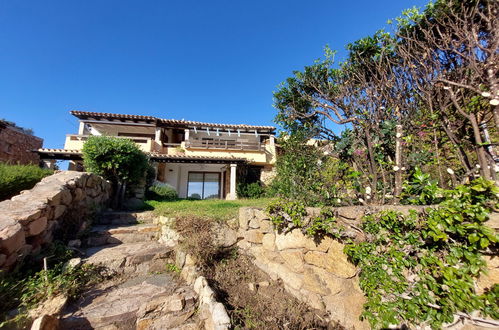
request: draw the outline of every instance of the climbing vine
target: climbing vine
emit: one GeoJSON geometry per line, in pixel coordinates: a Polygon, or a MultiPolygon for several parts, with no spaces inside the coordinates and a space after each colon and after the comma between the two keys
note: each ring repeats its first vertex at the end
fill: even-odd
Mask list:
{"type": "MultiPolygon", "coordinates": [[[[483,222],[488,221],[490,212],[498,207],[499,188],[492,182],[479,178],[470,184],[458,186],[453,190],[442,191],[443,201],[436,207],[431,207],[420,213],[413,211],[405,215],[390,210],[374,214],[367,214],[363,219],[361,227],[367,238],[364,242],[346,241],[345,252],[353,263],[360,268],[360,285],[367,298],[361,318],[367,320],[373,328],[384,328],[399,325],[428,325],[434,328],[441,328],[442,324],[455,322],[455,315],[465,317],[474,311],[499,320],[499,284],[481,294],[477,294],[474,281],[487,269],[482,254],[496,254],[499,236],[483,222]]],[[[271,205],[268,210],[277,228],[288,228],[302,226],[302,232],[314,237],[322,231],[339,238],[337,225],[330,210],[306,222],[302,220],[307,210],[294,201],[287,204],[271,205]]]]}

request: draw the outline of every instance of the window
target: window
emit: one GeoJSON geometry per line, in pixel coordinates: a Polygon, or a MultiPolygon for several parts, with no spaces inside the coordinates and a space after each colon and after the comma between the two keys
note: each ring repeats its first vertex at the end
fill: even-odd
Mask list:
{"type": "Polygon", "coordinates": [[[206,172],[188,172],[188,178],[187,197],[195,199],[215,199],[220,197],[220,173],[206,172]]]}

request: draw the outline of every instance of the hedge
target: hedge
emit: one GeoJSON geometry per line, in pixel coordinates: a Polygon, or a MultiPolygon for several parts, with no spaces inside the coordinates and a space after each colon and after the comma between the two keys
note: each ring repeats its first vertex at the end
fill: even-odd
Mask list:
{"type": "Polygon", "coordinates": [[[53,173],[53,171],[48,169],[43,169],[34,165],[9,165],[4,163],[0,163],[0,200],[8,199],[18,194],[23,190],[30,189],[43,178],[53,173]]]}

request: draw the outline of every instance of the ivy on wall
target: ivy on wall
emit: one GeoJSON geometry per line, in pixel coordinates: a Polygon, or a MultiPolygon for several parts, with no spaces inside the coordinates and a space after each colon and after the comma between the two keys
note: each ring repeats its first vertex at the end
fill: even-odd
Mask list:
{"type": "MultiPolygon", "coordinates": [[[[483,315],[499,320],[499,284],[480,295],[475,292],[475,280],[487,269],[482,254],[496,254],[499,237],[493,230],[483,224],[489,217],[491,210],[498,207],[499,188],[492,182],[480,178],[467,185],[462,185],[453,190],[443,191],[443,201],[435,208],[430,208],[422,213],[411,212],[408,216],[391,210],[364,216],[361,228],[368,239],[363,242],[346,241],[345,252],[353,263],[360,268],[360,285],[367,298],[361,318],[368,320],[373,328],[384,328],[396,325],[427,325],[438,329],[445,323],[452,323],[459,313],[468,314],[477,310],[483,315]]],[[[304,233],[314,237],[319,234],[331,234],[337,238],[341,237],[341,231],[338,227],[331,211],[324,212],[306,222],[302,220],[306,214],[305,208],[297,203],[288,201],[271,204],[267,209],[276,228],[284,231],[301,226],[304,233]]]]}

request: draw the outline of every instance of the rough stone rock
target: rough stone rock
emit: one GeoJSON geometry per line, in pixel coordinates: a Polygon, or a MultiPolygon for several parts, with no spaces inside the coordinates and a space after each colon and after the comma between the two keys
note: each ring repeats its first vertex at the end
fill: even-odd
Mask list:
{"type": "Polygon", "coordinates": [[[253,208],[253,216],[258,219],[267,220],[269,220],[269,217],[263,209],[255,208],[253,208]]]}
{"type": "Polygon", "coordinates": [[[303,282],[303,289],[320,295],[323,296],[331,294],[331,292],[329,288],[328,288],[326,284],[318,274],[311,269],[306,269],[308,270],[304,273],[303,282]]]}
{"type": "Polygon", "coordinates": [[[258,244],[262,243],[263,237],[263,233],[258,230],[248,230],[250,231],[246,231],[244,235],[245,240],[252,243],[258,243],[258,244]]]}
{"type": "Polygon", "coordinates": [[[260,231],[264,233],[273,233],[274,231],[273,225],[271,221],[269,220],[267,220],[263,219],[265,220],[260,220],[260,231]]]}
{"type": "Polygon", "coordinates": [[[195,281],[193,286],[194,290],[197,294],[201,294],[200,293],[202,289],[203,288],[208,285],[208,284],[205,277],[201,276],[199,276],[195,281]]]}
{"type": "Polygon", "coordinates": [[[305,290],[302,288],[298,294],[294,294],[294,296],[310,305],[311,307],[319,310],[323,310],[326,308],[323,300],[321,295],[305,290]]]}
{"type": "Polygon", "coordinates": [[[184,267],[186,259],[186,253],[182,251],[178,250],[177,250],[175,254],[175,264],[178,268],[182,269],[184,267]]]}
{"type": "Polygon", "coordinates": [[[84,199],[85,195],[84,191],[80,188],[76,188],[74,191],[74,196],[73,201],[76,202],[80,201],[84,199]]]}
{"type": "Polygon", "coordinates": [[[363,310],[363,306],[365,299],[361,291],[359,292],[345,289],[340,295],[333,295],[322,297],[326,306],[326,310],[330,312],[331,318],[340,322],[346,329],[357,329],[364,330],[371,329],[367,321],[360,321],[359,316],[363,310]]]}
{"type": "Polygon", "coordinates": [[[213,329],[220,330],[229,328],[231,323],[228,315],[223,304],[219,303],[215,303],[211,311],[212,315],[213,329]]]}
{"type": "Polygon", "coordinates": [[[328,237],[324,237],[318,245],[310,238],[306,236],[302,233],[300,229],[295,229],[290,232],[285,234],[276,234],[276,246],[278,250],[295,249],[304,248],[310,250],[314,250],[324,252],[328,250],[330,244],[333,240],[328,237]]]}
{"type": "Polygon", "coordinates": [[[93,264],[100,264],[110,268],[111,270],[119,271],[126,267],[141,268],[141,271],[145,272],[156,271],[156,267],[163,271],[165,262],[172,252],[172,250],[156,242],[139,242],[135,243],[130,243],[113,246],[106,246],[91,248],[87,250],[88,257],[86,261],[93,264]]]}
{"type": "Polygon", "coordinates": [[[18,221],[22,224],[26,224],[42,216],[42,212],[46,205],[46,204],[37,202],[33,203],[28,200],[28,201],[20,203],[0,203],[0,207],[4,212],[8,213],[11,218],[18,221]]]}
{"type": "Polygon", "coordinates": [[[199,298],[201,302],[208,303],[212,301],[214,301],[215,294],[213,290],[207,285],[202,287],[199,293],[199,298]]]}
{"type": "Polygon", "coordinates": [[[484,289],[490,288],[495,284],[499,283],[499,256],[483,256],[483,257],[487,264],[487,274],[481,274],[477,282],[477,293],[481,294],[486,290],[484,289]]]}
{"type": "Polygon", "coordinates": [[[67,206],[69,206],[70,205],[73,198],[72,199],[71,191],[68,189],[66,189],[62,191],[61,196],[61,203],[67,206]]]}
{"type": "Polygon", "coordinates": [[[293,271],[298,272],[302,272],[304,271],[304,267],[303,252],[300,250],[286,250],[281,252],[281,256],[282,256],[284,260],[286,265],[293,271]]]}
{"type": "Polygon", "coordinates": [[[32,323],[31,330],[58,330],[59,328],[59,319],[56,317],[49,315],[43,315],[39,317],[32,323]]]}
{"type": "Polygon", "coordinates": [[[260,259],[264,262],[268,263],[272,262],[280,264],[284,264],[285,262],[283,258],[279,252],[266,250],[261,246],[254,245],[250,250],[252,255],[259,259],[260,259]]]}
{"type": "Polygon", "coordinates": [[[31,222],[28,226],[28,236],[32,236],[40,234],[41,232],[47,228],[47,218],[45,217],[41,217],[31,222]]]}
{"type": "Polygon", "coordinates": [[[295,229],[290,232],[286,234],[277,234],[275,243],[278,250],[292,249],[296,249],[303,248],[308,244],[307,239],[299,229],[295,229]]]}
{"type": "Polygon", "coordinates": [[[83,326],[87,328],[102,328],[114,326],[117,329],[127,329],[136,323],[138,314],[141,306],[161,297],[165,299],[170,295],[167,288],[144,282],[138,285],[123,287],[113,290],[106,294],[100,295],[94,299],[88,304],[78,311],[62,320],[62,326],[67,329],[76,328],[83,326]]]}
{"type": "MultiPolygon", "coordinates": [[[[310,251],[304,255],[304,261],[309,264],[326,269],[329,272],[335,275],[343,278],[347,278],[351,277],[355,275],[357,271],[354,265],[351,264],[347,259],[342,250],[342,248],[335,244],[335,248],[327,253],[320,252],[316,251],[310,251]]],[[[340,243],[337,244],[341,245],[340,243]]]]}
{"type": "Polygon", "coordinates": [[[499,231],[499,212],[494,212],[490,214],[489,218],[490,219],[483,223],[496,231],[499,231]]]}
{"type": "Polygon", "coordinates": [[[254,210],[250,207],[243,207],[239,209],[239,229],[242,230],[247,230],[248,228],[248,224],[251,218],[253,218],[254,210]]]}
{"type": "Polygon", "coordinates": [[[240,250],[244,251],[249,250],[252,246],[252,244],[243,239],[237,242],[237,246],[240,250]]]}
{"type": "Polygon", "coordinates": [[[258,218],[255,217],[251,219],[250,220],[248,224],[249,228],[256,229],[260,227],[260,223],[258,219],[258,218]]]}
{"type": "Polygon", "coordinates": [[[62,294],[49,299],[33,310],[29,313],[32,317],[36,317],[37,315],[44,314],[50,316],[59,316],[66,305],[68,301],[68,297],[62,294]]]}
{"type": "Polygon", "coordinates": [[[56,219],[57,219],[62,216],[65,212],[67,208],[67,206],[63,205],[58,205],[54,207],[54,213],[53,218],[56,219]]]}
{"type": "Polygon", "coordinates": [[[271,233],[266,233],[268,234],[264,234],[262,240],[262,244],[263,248],[270,251],[274,251],[275,249],[275,234],[271,233]]]}
{"type": "Polygon", "coordinates": [[[0,219],[0,249],[5,252],[9,255],[19,250],[25,243],[25,234],[23,229],[21,225],[15,221],[11,219],[0,219]]]}
{"type": "Polygon", "coordinates": [[[304,284],[304,275],[296,273],[291,271],[286,267],[282,265],[278,265],[272,266],[271,267],[277,272],[278,272],[279,277],[281,278],[284,284],[294,289],[295,290],[300,290],[304,284]]]}

